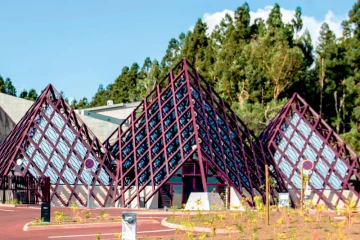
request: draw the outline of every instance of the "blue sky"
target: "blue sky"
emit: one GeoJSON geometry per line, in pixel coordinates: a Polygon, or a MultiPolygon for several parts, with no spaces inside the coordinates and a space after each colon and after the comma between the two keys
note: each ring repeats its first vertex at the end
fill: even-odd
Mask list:
{"type": "MultiPolygon", "coordinates": [[[[196,22],[197,18],[204,18],[205,14],[209,16],[217,16],[212,14],[226,10],[234,10],[245,2],[232,0],[197,0],[167,1],[163,0],[145,1],[134,0],[130,1],[90,0],[63,0],[59,1],[37,0],[10,1],[0,0],[0,32],[1,36],[0,47],[0,74],[4,77],[10,77],[17,90],[17,95],[24,89],[34,88],[39,92],[50,82],[59,90],[64,91],[66,97],[79,99],[85,96],[90,100],[97,90],[100,83],[106,85],[113,82],[124,66],[137,62],[141,65],[146,57],[156,58],[160,61],[166,50],[170,38],[178,36],[181,32],[185,32],[196,22]]],[[[356,0],[328,1],[319,0],[275,1],[256,0],[248,1],[251,11],[257,12],[277,2],[286,10],[293,10],[298,6],[302,7],[303,15],[309,17],[309,26],[314,21],[320,23],[326,19],[332,19],[334,28],[339,28],[339,24],[346,16],[356,0]]]]}

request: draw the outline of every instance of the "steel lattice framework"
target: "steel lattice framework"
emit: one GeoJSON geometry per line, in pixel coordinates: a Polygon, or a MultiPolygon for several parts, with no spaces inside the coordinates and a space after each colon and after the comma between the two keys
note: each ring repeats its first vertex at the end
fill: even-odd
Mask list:
{"type": "Polygon", "coordinates": [[[74,201],[86,207],[86,197],[79,194],[80,190],[86,186],[91,181],[90,191],[91,196],[98,205],[105,207],[107,202],[112,202],[114,193],[111,187],[115,181],[115,177],[111,170],[111,161],[110,156],[104,149],[100,142],[53,87],[54,86],[48,85],[41,95],[31,107],[0,146],[0,176],[5,176],[11,173],[22,176],[30,175],[36,178],[45,177],[50,177],[51,187],[51,200],[59,200],[63,205],[68,206],[70,201],[74,201]],[[91,158],[95,161],[95,165],[90,173],[85,171],[84,162],[86,158],[91,158]],[[68,195],[61,193],[60,188],[66,188],[68,195]],[[102,189],[101,193],[95,191],[96,187],[102,189]],[[20,159],[21,165],[17,164],[20,159]]]}
{"type": "Polygon", "coordinates": [[[15,124],[13,120],[10,117],[5,111],[4,109],[0,107],[0,143],[2,143],[6,137],[11,131],[14,128],[15,124]]]}
{"type": "MultiPolygon", "coordinates": [[[[120,187],[120,192],[114,200],[121,199],[122,206],[126,206],[134,200],[140,205],[140,193],[147,186],[151,186],[151,191],[147,191],[145,198],[146,203],[172,175],[180,169],[185,162],[190,161],[196,156],[200,169],[202,189],[206,189],[207,185],[206,179],[209,168],[220,175],[222,179],[244,196],[245,191],[252,197],[259,193],[264,197],[264,192],[261,188],[265,181],[264,165],[272,161],[265,158],[262,146],[258,140],[230,108],[213,90],[192,66],[184,59],[178,64],[156,88],[106,141],[103,144],[117,161],[117,183],[120,187]],[[129,124],[129,127],[125,130],[124,124],[129,124]],[[136,190],[131,190],[133,186],[136,190]]],[[[276,168],[270,173],[279,184],[277,191],[282,191],[282,182],[277,176],[276,168]]]]}
{"type": "Polygon", "coordinates": [[[360,178],[359,157],[307,103],[298,94],[294,94],[290,101],[285,105],[260,136],[260,140],[264,143],[285,180],[288,191],[294,191],[299,197],[301,185],[300,174],[302,161],[308,159],[314,162],[314,169],[309,175],[309,186],[311,190],[317,197],[317,204],[322,200],[328,206],[332,208],[338,205],[340,201],[344,202],[347,197],[355,197],[357,205],[359,202],[359,183],[360,178]],[[331,194],[325,193],[331,190],[331,194]],[[344,191],[349,190],[347,194],[344,191]]]}

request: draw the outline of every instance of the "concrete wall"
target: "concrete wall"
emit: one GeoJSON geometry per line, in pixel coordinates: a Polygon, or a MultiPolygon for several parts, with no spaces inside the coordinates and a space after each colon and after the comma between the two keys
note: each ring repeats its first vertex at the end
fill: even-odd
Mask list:
{"type": "MultiPolygon", "coordinates": [[[[334,206],[332,207],[338,206],[336,207],[341,208],[344,206],[344,202],[340,200],[339,199],[338,195],[333,191],[329,190],[324,190],[323,195],[327,200],[329,202],[334,206]]],[[[306,190],[305,193],[306,200],[311,200],[313,204],[317,204],[318,202],[319,201],[319,204],[324,204],[326,205],[324,201],[322,200],[318,200],[320,199],[319,195],[315,193],[316,192],[310,190],[306,190]]],[[[346,199],[352,198],[355,200],[357,200],[356,196],[350,191],[348,190],[344,190],[342,194],[345,198],[346,199]]],[[[300,202],[300,196],[295,193],[294,191],[289,191],[290,195],[298,202],[300,202]]],[[[360,207],[360,202],[359,200],[358,207],[360,207]]],[[[341,191],[338,192],[341,193],[341,191]]]]}
{"type": "MultiPolygon", "coordinates": [[[[73,196],[69,199],[71,191],[70,190],[66,185],[61,185],[57,187],[57,192],[64,201],[67,202],[68,200],[75,202],[80,206],[82,206],[78,200],[73,196]]],[[[88,194],[87,187],[83,185],[78,185],[76,188],[76,192],[81,200],[86,203],[88,194]]],[[[96,197],[100,200],[98,201],[104,202],[106,195],[107,190],[100,186],[95,186],[95,189],[94,189],[96,197]]],[[[54,194],[54,196],[51,202],[52,206],[64,206],[60,200],[54,194]]],[[[91,195],[90,202],[90,207],[94,208],[95,207],[102,207],[91,195]]],[[[112,198],[108,198],[107,202],[106,203],[106,207],[111,207],[112,198]]],[[[55,187],[54,184],[53,187],[55,187]]]]}
{"type": "Polygon", "coordinates": [[[120,119],[126,119],[133,111],[136,107],[131,107],[133,108],[114,109],[105,110],[101,110],[95,111],[96,113],[120,119]]]}
{"type": "Polygon", "coordinates": [[[15,123],[18,123],[32,105],[35,102],[12,96],[2,93],[0,93],[0,105],[11,118],[15,123]]]}
{"type": "MultiPolygon", "coordinates": [[[[158,193],[156,193],[149,199],[150,200],[146,203],[145,208],[150,209],[158,209],[158,193]]],[[[150,186],[146,186],[142,192],[141,191],[140,197],[145,197],[145,196],[150,194],[152,190],[152,187],[150,186]]],[[[130,198],[131,195],[135,193],[136,189],[134,187],[125,192],[125,200],[130,198]]],[[[138,208],[138,203],[136,198],[127,206],[130,208],[138,208]]],[[[122,207],[121,205],[121,201],[117,201],[119,202],[116,202],[115,207],[122,207]]],[[[120,192],[120,189],[118,189],[118,192],[120,192]]]]}
{"type": "Polygon", "coordinates": [[[78,115],[89,129],[90,129],[101,142],[104,142],[110,135],[112,133],[116,130],[119,125],[101,120],[93,118],[88,116],[82,115],[78,115]]]}

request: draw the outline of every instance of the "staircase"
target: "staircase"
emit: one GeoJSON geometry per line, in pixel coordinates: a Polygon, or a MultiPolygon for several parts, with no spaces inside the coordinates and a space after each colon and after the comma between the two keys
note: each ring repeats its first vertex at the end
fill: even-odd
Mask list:
{"type": "Polygon", "coordinates": [[[166,207],[170,208],[172,203],[171,186],[168,184],[166,184],[160,188],[159,197],[159,208],[162,208],[166,207]]]}

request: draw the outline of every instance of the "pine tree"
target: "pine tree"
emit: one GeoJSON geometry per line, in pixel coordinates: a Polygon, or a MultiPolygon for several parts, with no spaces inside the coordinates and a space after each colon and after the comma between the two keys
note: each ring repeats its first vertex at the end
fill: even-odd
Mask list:
{"type": "Polygon", "coordinates": [[[28,100],[32,100],[35,101],[37,99],[38,95],[35,89],[30,89],[28,93],[27,98],[28,100]]]}
{"type": "Polygon", "coordinates": [[[295,15],[295,19],[291,19],[293,20],[291,21],[295,32],[296,34],[296,38],[298,38],[298,33],[302,30],[303,24],[302,17],[301,19],[302,12],[301,7],[297,7],[296,10],[295,15]]]}
{"type": "Polygon", "coordinates": [[[20,93],[19,97],[25,99],[27,99],[28,93],[25,89],[20,93]]]}
{"type": "Polygon", "coordinates": [[[5,93],[9,95],[16,96],[16,88],[12,85],[12,81],[8,78],[6,78],[5,83],[5,93]]]}

